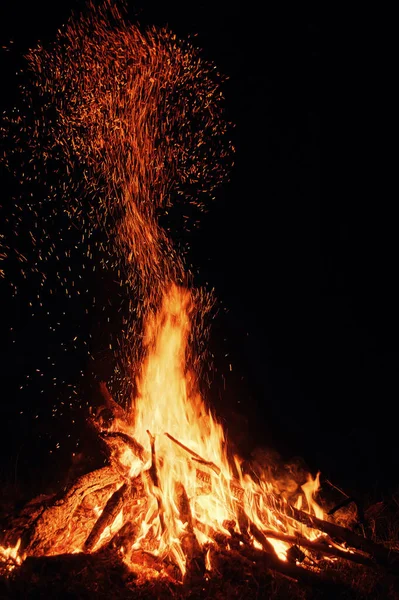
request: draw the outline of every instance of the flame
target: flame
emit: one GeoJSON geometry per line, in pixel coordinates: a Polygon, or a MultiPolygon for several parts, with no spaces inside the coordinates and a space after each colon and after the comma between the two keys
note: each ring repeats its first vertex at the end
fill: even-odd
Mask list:
{"type": "Polygon", "coordinates": [[[225,444],[223,430],[209,412],[196,388],[196,379],[194,373],[187,369],[188,350],[188,338],[190,331],[190,314],[194,309],[192,296],[189,291],[172,283],[168,287],[159,310],[148,317],[145,330],[144,341],[146,355],[137,383],[138,395],[132,406],[134,425],[129,432],[151,455],[151,441],[149,435],[154,439],[153,457],[157,474],[157,485],[148,485],[148,491],[152,498],[152,506],[141,526],[141,534],[144,538],[152,526],[155,530],[155,534],[159,542],[159,553],[172,549],[179,558],[179,564],[184,574],[185,568],[185,559],[178,540],[186,530],[187,524],[179,511],[175,487],[182,485],[190,501],[193,518],[212,527],[219,528],[224,520],[232,517],[231,502],[226,503],[229,488],[221,485],[222,473],[227,481],[232,477],[225,455],[225,444]],[[219,492],[215,495],[198,495],[197,475],[200,464],[193,456],[188,455],[181,445],[190,448],[194,454],[220,466],[221,475],[210,474],[214,488],[219,492]],[[180,441],[180,447],[171,439],[180,441]],[[158,505],[163,518],[158,514],[158,505]]]}
{"type": "Polygon", "coordinates": [[[21,539],[19,539],[14,546],[4,547],[0,545],[0,565],[6,572],[10,572],[16,568],[17,566],[21,565],[25,557],[24,555],[19,552],[20,547],[21,543],[21,539]]]}
{"type": "MultiPolygon", "coordinates": [[[[151,500],[134,547],[146,547],[146,540],[151,532],[152,545],[156,539],[156,551],[158,555],[172,554],[184,575],[186,568],[186,560],[181,541],[192,527],[200,546],[209,543],[216,532],[228,536],[239,532],[240,510],[244,512],[260,531],[274,530],[288,535],[298,531],[298,527],[274,507],[266,505],[264,492],[273,492],[273,485],[266,480],[258,482],[241,472],[239,456],[234,457],[234,464],[229,464],[223,428],[210,412],[199,392],[195,374],[188,366],[193,359],[188,343],[191,325],[190,317],[195,309],[193,297],[189,290],[171,283],[166,288],[159,310],[149,314],[145,327],[143,342],[146,353],[137,382],[137,394],[132,403],[130,417],[134,424],[124,429],[145,448],[148,459],[146,465],[139,463],[147,474],[152,467],[156,472],[156,479],[149,477],[145,480],[148,495],[151,500]],[[183,489],[190,507],[183,515],[180,507],[179,495],[183,489]]],[[[319,473],[314,480],[310,475],[302,488],[309,510],[319,517],[324,515],[314,498],[320,486],[319,473]]],[[[285,561],[289,544],[283,541],[265,536],[280,559],[285,561]]],[[[250,533],[253,546],[261,549],[263,544],[250,533]]],[[[138,473],[138,465],[136,457],[131,464],[131,472],[138,473]]],[[[125,465],[132,453],[123,452],[121,460],[125,465]]],[[[302,526],[301,533],[306,533],[306,528],[302,526]]],[[[310,530],[308,536],[316,536],[310,530]]]]}

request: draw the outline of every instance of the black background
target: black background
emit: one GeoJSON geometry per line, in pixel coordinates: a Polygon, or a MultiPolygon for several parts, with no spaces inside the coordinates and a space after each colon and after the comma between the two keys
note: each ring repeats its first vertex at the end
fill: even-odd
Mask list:
{"type": "MultiPolygon", "coordinates": [[[[395,289],[396,240],[392,222],[385,204],[359,199],[351,186],[342,188],[331,198],[332,181],[319,182],[320,138],[320,91],[326,89],[323,61],[320,52],[321,29],[314,15],[272,10],[254,2],[222,2],[128,4],[131,17],[136,12],[141,24],[167,25],[181,37],[197,33],[197,44],[229,79],[224,85],[227,115],[236,126],[232,133],[236,154],[230,182],[224,185],[192,240],[192,262],[199,267],[199,283],[209,282],[225,309],[215,319],[210,342],[218,369],[208,395],[245,455],[258,445],[276,448],[285,459],[295,455],[303,457],[313,471],[317,470],[349,491],[387,493],[397,485],[398,449],[395,407],[397,396],[398,328],[395,289]]],[[[66,435],[79,436],[75,429],[67,430],[47,417],[43,406],[56,400],[39,394],[34,385],[30,393],[18,391],[19,384],[51,343],[37,320],[32,320],[22,298],[16,302],[2,282],[4,343],[2,347],[4,426],[4,477],[27,478],[34,464],[32,453],[57,470],[63,462],[55,450],[47,457],[58,439],[64,444],[66,435]],[[16,321],[24,322],[25,342],[22,333],[15,342],[8,329],[16,321]],[[50,428],[58,433],[48,438],[50,428]],[[45,415],[35,420],[36,411],[45,415]]],[[[53,41],[57,29],[81,3],[70,1],[51,6],[39,1],[22,10],[18,3],[2,3],[2,41],[14,40],[12,52],[3,52],[3,104],[12,105],[16,92],[15,68],[21,64],[20,54],[39,41],[53,41]]],[[[60,377],[71,381],[80,369],[89,369],[85,355],[67,355],[59,365],[60,377]]],[[[348,169],[337,147],[329,177],[348,169]]],[[[341,139],[342,155],[351,136],[348,130],[348,141],[341,139]]]]}

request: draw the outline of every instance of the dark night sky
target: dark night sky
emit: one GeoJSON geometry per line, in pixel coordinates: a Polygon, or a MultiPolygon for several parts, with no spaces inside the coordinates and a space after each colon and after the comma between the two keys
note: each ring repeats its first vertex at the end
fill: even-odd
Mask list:
{"type": "MultiPolygon", "coordinates": [[[[320,194],[319,173],[320,92],[324,78],[320,47],[320,28],[315,19],[305,14],[278,13],[253,2],[207,2],[168,2],[160,8],[150,1],[139,12],[141,24],[167,25],[181,37],[196,33],[199,46],[229,79],[224,88],[228,118],[236,124],[233,136],[237,151],[230,184],[225,184],[192,240],[192,260],[198,265],[203,281],[208,281],[227,310],[215,322],[211,342],[220,362],[211,395],[232,433],[247,428],[243,452],[258,444],[275,447],[285,456],[302,455],[311,467],[351,490],[388,489],[397,484],[398,452],[397,427],[387,408],[397,399],[398,329],[390,255],[395,251],[393,238],[380,232],[385,214],[370,212],[345,190],[332,202],[328,193],[320,194]],[[233,372],[226,367],[231,360],[233,372]]],[[[38,1],[21,13],[17,3],[2,2],[2,40],[14,39],[16,50],[1,57],[6,80],[10,82],[3,101],[6,106],[13,100],[16,83],[13,73],[20,52],[40,40],[52,40],[57,29],[80,3],[69,0],[50,7],[38,1]]],[[[1,349],[5,385],[13,392],[3,396],[8,422],[21,430],[21,444],[38,432],[33,416],[20,421],[17,412],[29,402],[16,394],[17,384],[35,364],[35,345],[31,340],[29,352],[7,334],[9,323],[23,317],[23,299],[17,307],[4,284],[7,312],[3,311],[6,344],[1,349]]],[[[14,442],[5,461],[5,473],[14,468],[21,445],[14,442]]],[[[35,412],[31,406],[46,400],[32,392],[29,415],[35,412]]],[[[28,325],[29,336],[40,334],[40,324],[28,325]]],[[[44,333],[39,342],[44,347],[48,342],[44,333]]],[[[78,367],[76,358],[69,372],[78,367]]]]}

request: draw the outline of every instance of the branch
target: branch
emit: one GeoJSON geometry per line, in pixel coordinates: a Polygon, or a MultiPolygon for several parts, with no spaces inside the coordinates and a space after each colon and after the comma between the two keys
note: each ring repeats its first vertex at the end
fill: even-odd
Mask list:
{"type": "Polygon", "coordinates": [[[206,460],[190,449],[168,433],[164,433],[168,438],[180,447],[190,454],[195,461],[207,466],[213,470],[219,476],[222,470],[216,465],[212,462],[206,460]]]}

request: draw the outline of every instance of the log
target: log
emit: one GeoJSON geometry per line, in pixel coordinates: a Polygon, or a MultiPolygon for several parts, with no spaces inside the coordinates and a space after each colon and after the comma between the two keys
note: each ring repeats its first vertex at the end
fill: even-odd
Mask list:
{"type": "Polygon", "coordinates": [[[128,547],[133,545],[136,538],[139,527],[129,519],[121,528],[111,539],[106,546],[106,549],[112,551],[120,551],[123,547],[126,551],[128,547]]]}
{"type": "Polygon", "coordinates": [[[240,554],[247,559],[256,564],[265,570],[270,570],[280,574],[290,579],[310,585],[314,588],[328,586],[328,588],[333,585],[336,593],[335,597],[340,597],[338,586],[348,588],[340,579],[339,573],[330,570],[318,571],[311,571],[303,567],[288,562],[282,561],[275,555],[270,554],[261,550],[257,550],[251,546],[246,546],[241,548],[239,553],[231,549],[232,556],[240,554]]]}
{"type": "Polygon", "coordinates": [[[326,533],[331,539],[340,543],[345,542],[348,546],[369,554],[378,564],[396,572],[399,568],[399,553],[391,551],[380,544],[375,543],[370,540],[359,535],[348,529],[334,523],[319,518],[296,508],[280,499],[272,493],[263,492],[262,495],[266,503],[271,509],[308,527],[326,533]]]}
{"type": "Polygon", "coordinates": [[[119,513],[122,510],[125,498],[129,490],[129,483],[124,483],[118,490],[114,492],[107,502],[101,514],[95,523],[91,531],[84,544],[83,549],[86,552],[91,552],[99,540],[106,527],[112,524],[119,513]]]}
{"type": "Polygon", "coordinates": [[[141,475],[140,475],[124,484],[108,499],[103,511],[97,520],[89,535],[84,542],[83,549],[88,552],[92,550],[95,546],[102,533],[107,526],[111,525],[123,507],[123,522],[120,529],[104,547],[121,546],[127,541],[119,538],[119,531],[122,531],[122,536],[126,536],[128,529],[126,526],[130,523],[135,531],[138,529],[137,501],[145,497],[144,486],[141,475]],[[134,526],[132,520],[136,523],[134,526]]]}
{"type": "Polygon", "coordinates": [[[147,454],[143,446],[138,442],[131,436],[123,432],[119,432],[101,431],[100,434],[102,438],[106,440],[109,439],[119,439],[131,449],[134,455],[144,462],[147,458],[147,454]]]}
{"type": "Polygon", "coordinates": [[[262,546],[265,552],[272,555],[277,557],[275,550],[271,543],[267,539],[263,532],[250,520],[249,531],[253,536],[262,546]]]}
{"type": "MultiPolygon", "coordinates": [[[[314,586],[321,586],[325,584],[336,584],[339,575],[334,572],[325,572],[312,571],[294,564],[282,561],[274,554],[270,554],[263,550],[259,550],[250,545],[240,546],[239,550],[229,547],[228,550],[215,539],[218,554],[220,553],[225,556],[227,560],[236,560],[245,564],[246,567],[253,570],[254,563],[263,571],[273,571],[298,582],[302,582],[314,586]]],[[[213,559],[210,563],[213,564],[213,559]]]]}
{"type": "Polygon", "coordinates": [[[87,495],[105,487],[111,485],[116,485],[121,482],[121,476],[111,467],[107,466],[79,477],[66,493],[59,497],[34,520],[30,527],[22,534],[21,551],[33,556],[49,553],[52,547],[56,544],[58,535],[63,532],[74,513],[87,495]]]}

